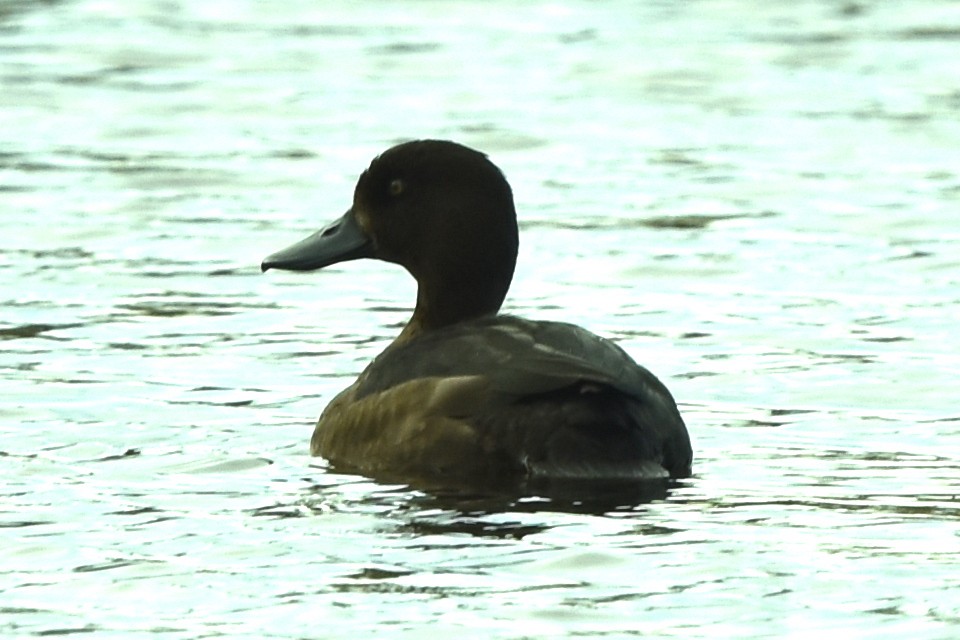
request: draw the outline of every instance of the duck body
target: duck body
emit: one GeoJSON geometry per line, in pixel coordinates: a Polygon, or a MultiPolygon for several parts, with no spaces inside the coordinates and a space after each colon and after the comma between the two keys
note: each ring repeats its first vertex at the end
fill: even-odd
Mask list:
{"type": "Polygon", "coordinates": [[[678,410],[666,387],[613,343],[572,324],[528,320],[506,315],[496,315],[458,323],[392,346],[374,360],[353,385],[338,396],[320,418],[312,440],[311,452],[335,461],[340,459],[364,473],[408,473],[432,476],[548,477],[565,478],[623,478],[681,476],[689,475],[690,445],[678,410]]]}
{"type": "Polygon", "coordinates": [[[391,479],[508,481],[521,478],[619,480],[685,477],[691,473],[692,450],[685,425],[668,388],[615,344],[573,324],[528,320],[498,313],[513,273],[517,248],[516,219],[510,189],[499,170],[477,151],[446,141],[418,141],[395,146],[376,159],[358,181],[353,206],[341,219],[307,239],[265,259],[263,269],[311,270],[347,260],[372,257],[404,265],[418,281],[417,307],[405,330],[322,413],[311,440],[311,454],[326,457],[336,468],[391,479]]]}

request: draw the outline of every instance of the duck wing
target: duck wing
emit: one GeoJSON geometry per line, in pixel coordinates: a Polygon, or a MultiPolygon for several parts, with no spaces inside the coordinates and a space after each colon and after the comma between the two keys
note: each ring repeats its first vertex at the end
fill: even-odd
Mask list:
{"type": "Polygon", "coordinates": [[[673,405],[673,400],[665,386],[647,369],[639,365],[619,346],[576,325],[561,322],[533,321],[506,315],[499,315],[461,323],[421,335],[409,342],[389,348],[374,360],[362,376],[357,391],[357,399],[418,378],[439,377],[484,376],[493,391],[515,398],[545,393],[589,382],[609,387],[640,400],[662,395],[673,405]]]}

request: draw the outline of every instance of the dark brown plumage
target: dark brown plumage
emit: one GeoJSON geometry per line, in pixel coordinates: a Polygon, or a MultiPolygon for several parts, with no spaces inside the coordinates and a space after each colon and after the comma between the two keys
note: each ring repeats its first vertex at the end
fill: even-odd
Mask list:
{"type": "Polygon", "coordinates": [[[419,283],[415,314],[396,340],[364,370],[356,382],[334,398],[320,417],[311,442],[312,454],[325,456],[337,467],[377,476],[490,481],[517,478],[635,479],[690,475],[692,455],[687,429],[668,390],[654,375],[634,362],[620,347],[572,324],[528,320],[497,314],[511,282],[517,254],[517,223],[510,187],[498,169],[483,154],[452,142],[425,140],[397,145],[375,159],[358,181],[351,209],[338,221],[305,240],[265,259],[263,269],[311,270],[366,256],[403,265],[419,283]]]}

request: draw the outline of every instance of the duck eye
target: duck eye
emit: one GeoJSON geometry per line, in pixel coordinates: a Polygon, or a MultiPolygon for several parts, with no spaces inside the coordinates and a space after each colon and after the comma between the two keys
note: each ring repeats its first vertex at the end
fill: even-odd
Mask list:
{"type": "Polygon", "coordinates": [[[405,182],[401,179],[398,178],[391,181],[388,188],[388,191],[390,195],[395,197],[400,195],[405,191],[406,186],[405,182]]]}

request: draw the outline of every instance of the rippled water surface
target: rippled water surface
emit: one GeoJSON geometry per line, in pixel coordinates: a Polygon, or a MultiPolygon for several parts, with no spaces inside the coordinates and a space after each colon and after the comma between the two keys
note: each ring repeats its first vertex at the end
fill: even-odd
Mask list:
{"type": "Polygon", "coordinates": [[[0,632],[4,637],[61,636],[136,638],[559,637],[806,637],[829,630],[851,638],[953,638],[960,634],[960,336],[960,6],[955,2],[477,2],[20,2],[0,1],[0,510],[0,632]],[[677,396],[695,441],[695,475],[657,497],[601,496],[579,500],[436,495],[331,472],[306,452],[313,419],[396,332],[410,314],[415,288],[402,269],[359,261],[313,274],[259,273],[259,260],[338,215],[349,205],[354,180],[375,153],[412,136],[452,138],[488,152],[513,183],[522,226],[521,257],[507,309],[526,316],[574,321],[615,339],[662,378],[677,396]]]}

